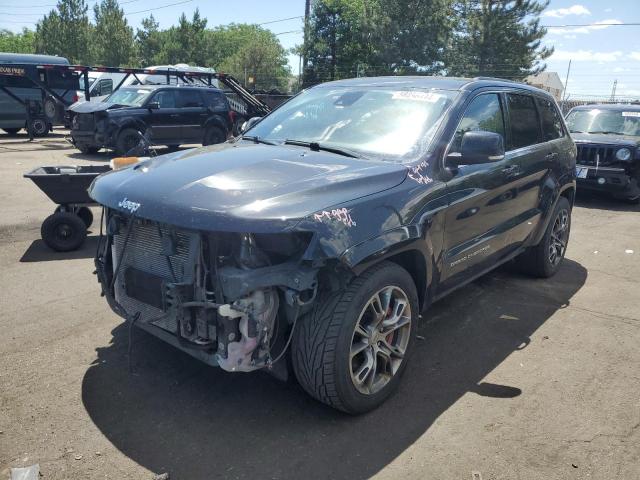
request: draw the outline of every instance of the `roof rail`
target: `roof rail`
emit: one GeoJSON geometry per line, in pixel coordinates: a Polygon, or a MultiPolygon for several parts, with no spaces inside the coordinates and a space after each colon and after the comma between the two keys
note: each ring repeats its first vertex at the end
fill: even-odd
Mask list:
{"type": "Polygon", "coordinates": [[[518,84],[524,83],[518,81],[496,77],[486,76],[478,76],[473,78],[473,80],[479,81],[480,80],[485,80],[498,81],[510,83],[520,83],[518,84]]]}

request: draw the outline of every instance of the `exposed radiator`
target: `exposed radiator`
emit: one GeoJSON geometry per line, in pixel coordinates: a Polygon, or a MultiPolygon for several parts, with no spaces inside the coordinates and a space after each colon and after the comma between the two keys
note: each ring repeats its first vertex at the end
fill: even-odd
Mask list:
{"type": "MultiPolygon", "coordinates": [[[[194,257],[198,252],[198,239],[197,234],[172,230],[154,223],[135,219],[126,247],[124,262],[121,267],[114,287],[116,299],[129,314],[140,312],[140,321],[158,320],[151,322],[174,333],[176,329],[175,319],[169,318],[162,309],[131,297],[127,295],[127,269],[130,268],[160,277],[165,281],[177,283],[191,280],[193,273],[191,269],[194,264],[194,257]],[[172,253],[167,257],[163,252],[167,250],[168,244],[172,253]],[[165,238],[165,246],[160,236],[165,238]]],[[[112,250],[114,270],[121,260],[128,224],[122,224],[118,234],[114,236],[112,250]]]]}

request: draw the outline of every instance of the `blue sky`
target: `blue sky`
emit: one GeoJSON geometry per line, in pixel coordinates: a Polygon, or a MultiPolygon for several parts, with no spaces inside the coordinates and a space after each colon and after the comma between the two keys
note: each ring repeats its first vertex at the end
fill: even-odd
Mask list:
{"type": "MultiPolygon", "coordinates": [[[[613,83],[617,79],[617,94],[640,97],[640,26],[598,26],[550,28],[544,43],[555,48],[555,52],[547,62],[549,71],[557,71],[564,82],[569,59],[572,63],[567,93],[572,97],[585,95],[606,96],[610,95],[613,83]]],[[[151,12],[133,13],[142,10],[155,9],[154,15],[163,28],[173,25],[183,10],[189,17],[197,7],[208,20],[209,26],[231,23],[261,23],[292,17],[301,17],[304,13],[304,0],[237,0],[233,1],[207,0],[182,0],[184,3],[164,8],[158,8],[181,0],[122,0],[121,4],[131,25],[137,27],[142,19],[151,12]]],[[[589,24],[600,23],[640,23],[640,0],[552,0],[542,19],[543,25],[589,24]]],[[[0,28],[8,28],[15,31],[24,26],[33,26],[40,16],[49,10],[56,0],[0,0],[0,28]]],[[[278,35],[285,49],[302,42],[302,18],[293,19],[264,25],[278,35]]],[[[298,72],[298,58],[290,55],[291,71],[298,72]]],[[[89,0],[91,6],[95,1],[89,0]]]]}

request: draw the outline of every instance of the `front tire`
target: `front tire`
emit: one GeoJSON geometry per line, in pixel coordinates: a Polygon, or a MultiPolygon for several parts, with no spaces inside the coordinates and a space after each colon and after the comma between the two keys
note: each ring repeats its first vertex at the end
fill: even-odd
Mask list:
{"type": "Polygon", "coordinates": [[[140,133],[136,129],[130,128],[125,128],[119,133],[116,144],[116,154],[123,156],[140,145],[141,141],[140,133]]]}
{"type": "Polygon", "coordinates": [[[36,118],[31,120],[31,131],[34,137],[43,137],[49,134],[50,127],[46,120],[40,118],[36,118]]]}
{"type": "Polygon", "coordinates": [[[352,414],[364,413],[381,405],[396,389],[411,353],[418,316],[418,298],[413,280],[407,271],[392,262],[383,262],[371,268],[354,280],[343,291],[326,293],[316,300],[313,310],[298,321],[292,348],[292,362],[296,377],[305,391],[318,400],[334,408],[352,414]]]}
{"type": "Polygon", "coordinates": [[[531,247],[517,258],[516,262],[523,272],[541,278],[547,278],[553,276],[559,269],[565,254],[570,232],[571,220],[571,207],[569,201],[564,197],[560,197],[553,212],[551,219],[544,236],[538,245],[531,247]]]}

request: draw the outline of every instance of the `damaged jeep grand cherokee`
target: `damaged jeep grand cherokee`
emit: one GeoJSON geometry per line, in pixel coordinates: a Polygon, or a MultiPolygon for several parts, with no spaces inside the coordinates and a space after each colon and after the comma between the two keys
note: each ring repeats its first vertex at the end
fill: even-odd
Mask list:
{"type": "Polygon", "coordinates": [[[98,177],[90,189],[90,195],[105,208],[104,228],[96,258],[98,277],[111,308],[129,322],[209,364],[234,372],[267,370],[282,378],[290,365],[303,388],[316,399],[345,412],[360,413],[377,407],[395,390],[411,354],[419,315],[438,299],[512,258],[534,276],[549,277],[559,269],[567,246],[575,187],[575,148],[553,99],[545,92],[520,84],[488,79],[473,80],[419,77],[349,79],[309,88],[256,123],[234,142],[163,155],[98,177]]]}

